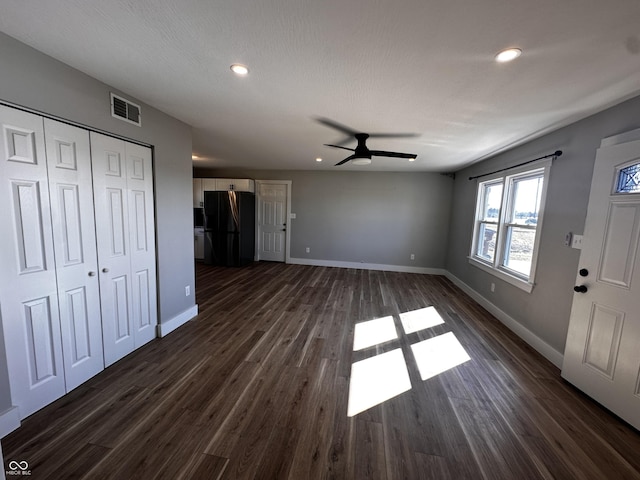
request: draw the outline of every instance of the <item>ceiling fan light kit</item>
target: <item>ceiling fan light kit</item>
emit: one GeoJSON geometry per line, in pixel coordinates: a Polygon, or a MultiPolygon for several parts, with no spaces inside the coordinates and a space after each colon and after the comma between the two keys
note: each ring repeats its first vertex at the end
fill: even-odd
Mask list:
{"type": "Polygon", "coordinates": [[[368,165],[372,163],[372,162],[371,158],[361,157],[363,158],[356,158],[352,160],[352,164],[357,165],[368,165]]]}

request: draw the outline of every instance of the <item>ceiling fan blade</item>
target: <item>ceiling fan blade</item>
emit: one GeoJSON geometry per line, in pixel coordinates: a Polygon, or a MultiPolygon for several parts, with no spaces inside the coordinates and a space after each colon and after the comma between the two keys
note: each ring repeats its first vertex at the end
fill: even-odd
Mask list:
{"type": "Polygon", "coordinates": [[[354,149],[348,148],[343,146],[330,144],[323,144],[326,146],[343,149],[345,150],[352,151],[352,152],[356,150],[354,149]]]}
{"type": "Polygon", "coordinates": [[[328,127],[332,128],[341,132],[349,136],[354,136],[358,131],[327,118],[321,117],[315,117],[316,121],[328,127]]]}
{"type": "Polygon", "coordinates": [[[369,137],[374,138],[413,138],[421,136],[419,135],[421,134],[413,133],[371,133],[370,132],[369,137]]]}
{"type": "Polygon", "coordinates": [[[355,154],[348,157],[336,164],[335,165],[335,166],[339,166],[357,157],[356,156],[355,154]]]}
{"type": "Polygon", "coordinates": [[[370,153],[374,156],[392,157],[403,158],[415,158],[418,156],[415,154],[393,152],[383,151],[371,150],[370,153]]]}

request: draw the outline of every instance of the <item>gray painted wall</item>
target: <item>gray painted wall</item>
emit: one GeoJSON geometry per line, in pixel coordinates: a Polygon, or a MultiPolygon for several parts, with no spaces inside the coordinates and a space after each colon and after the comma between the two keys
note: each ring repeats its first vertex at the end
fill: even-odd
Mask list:
{"type": "Polygon", "coordinates": [[[453,180],[440,174],[427,173],[340,172],[195,170],[194,176],[292,180],[292,211],[297,217],[291,221],[291,257],[305,259],[433,268],[444,268],[445,262],[453,180]],[[415,260],[410,260],[411,253],[415,254],[415,260]],[[306,247],[310,247],[310,253],[305,252],[306,247]]]}
{"type": "Polygon", "coordinates": [[[595,155],[602,138],[640,128],[640,96],[483,162],[456,173],[449,236],[450,240],[446,266],[449,271],[558,351],[563,353],[566,338],[580,251],[562,245],[567,232],[583,233],[595,155]],[[564,154],[554,161],[550,175],[534,290],[529,294],[469,264],[467,258],[470,252],[475,204],[476,181],[469,181],[468,177],[519,163],[559,150],[564,154]],[[490,282],[496,283],[495,293],[490,291],[490,282]]]}
{"type": "MultiPolygon", "coordinates": [[[[154,145],[154,157],[156,204],[159,316],[161,322],[166,322],[195,305],[194,296],[184,297],[185,285],[194,285],[192,191],[191,127],[123,93],[126,97],[142,106],[142,127],[135,126],[111,117],[109,92],[122,93],[5,35],[0,32],[0,99],[102,130],[154,145]]],[[[6,369],[6,355],[0,355],[0,412],[10,404],[9,391],[2,383],[6,369]]]]}

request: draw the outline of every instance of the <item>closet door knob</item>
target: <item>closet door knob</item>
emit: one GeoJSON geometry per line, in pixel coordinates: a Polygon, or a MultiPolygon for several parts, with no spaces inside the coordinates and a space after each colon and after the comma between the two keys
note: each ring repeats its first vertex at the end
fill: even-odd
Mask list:
{"type": "Polygon", "coordinates": [[[89,271],[88,274],[88,276],[92,277],[96,275],[96,272],[92,271],[89,271]]]}
{"type": "Polygon", "coordinates": [[[579,285],[574,287],[574,291],[578,293],[585,293],[589,290],[588,289],[585,285],[579,285]]]}
{"type": "Polygon", "coordinates": [[[109,272],[109,268],[106,268],[106,267],[102,269],[103,274],[104,273],[108,273],[109,272]]]}

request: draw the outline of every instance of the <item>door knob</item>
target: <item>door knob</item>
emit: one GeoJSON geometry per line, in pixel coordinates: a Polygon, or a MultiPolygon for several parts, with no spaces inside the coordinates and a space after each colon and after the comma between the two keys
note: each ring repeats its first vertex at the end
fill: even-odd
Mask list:
{"type": "Polygon", "coordinates": [[[96,272],[92,271],[89,271],[88,274],[88,276],[92,277],[96,275],[96,272]]]}
{"type": "Polygon", "coordinates": [[[103,274],[104,273],[108,273],[109,272],[109,268],[106,268],[106,267],[102,269],[103,274]]]}
{"type": "Polygon", "coordinates": [[[588,289],[585,285],[577,285],[579,286],[574,286],[574,291],[578,293],[585,293],[589,290],[588,289]]]}
{"type": "Polygon", "coordinates": [[[589,272],[586,268],[583,268],[579,270],[579,275],[583,277],[584,277],[588,276],[589,272]]]}

